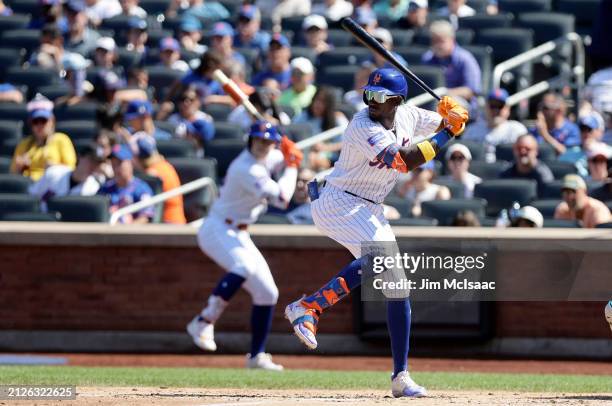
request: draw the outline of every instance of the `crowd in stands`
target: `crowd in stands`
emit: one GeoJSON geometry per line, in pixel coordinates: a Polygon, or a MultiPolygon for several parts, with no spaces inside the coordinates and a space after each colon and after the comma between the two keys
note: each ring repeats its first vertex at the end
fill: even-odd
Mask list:
{"type": "MultiPolygon", "coordinates": [[[[598,48],[586,87],[580,94],[565,86],[540,95],[529,116],[518,118],[510,103],[510,94],[520,90],[522,80],[533,81],[535,73],[519,70],[498,88],[491,88],[491,67],[505,58],[504,42],[495,43],[488,35],[499,26],[520,33],[521,11],[512,8],[512,0],[296,0],[166,0],[41,0],[26,7],[18,1],[0,0],[0,146],[0,218],[19,218],[2,199],[24,192],[36,199],[36,211],[51,212],[63,196],[107,196],[107,214],[205,175],[221,184],[229,163],[246,145],[244,137],[254,118],[230,97],[212,75],[219,68],[236,83],[263,116],[296,141],[346,124],[355,112],[365,107],[361,89],[372,70],[390,63],[361,46],[339,27],[339,20],[349,15],[404,63],[420,73],[429,85],[442,88],[470,110],[471,119],[462,137],[439,154],[438,158],[401,178],[384,211],[396,224],[443,225],[579,226],[590,227],[611,222],[612,192],[612,60],[606,60],[598,48]]],[[[332,167],[340,152],[342,135],[309,148],[298,178],[296,193],[286,212],[270,211],[263,221],[310,223],[306,184],[319,172],[332,167]]],[[[160,209],[152,207],[119,218],[122,223],[160,222],[182,224],[205,215],[210,196],[201,192],[167,200],[160,209]]],[[[588,34],[600,49],[607,28],[596,22],[612,14],[609,4],[590,1],[598,12],[589,23],[595,27],[588,34]]],[[[533,2],[537,15],[569,10],[571,0],[533,2]]],[[[534,26],[527,49],[547,39],[545,29],[534,26]]],[[[409,81],[409,98],[422,92],[409,81]]],[[[571,32],[585,22],[572,20],[571,32]]],[[[566,60],[560,55],[558,69],[566,60]]]]}

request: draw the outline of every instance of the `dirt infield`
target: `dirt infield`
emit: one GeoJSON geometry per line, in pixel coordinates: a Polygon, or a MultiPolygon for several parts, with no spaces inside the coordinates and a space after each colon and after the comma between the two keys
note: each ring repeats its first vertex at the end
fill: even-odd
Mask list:
{"type": "MultiPolygon", "coordinates": [[[[77,401],[63,401],[62,405],[76,404],[81,405],[161,405],[254,406],[294,405],[305,406],[338,405],[351,405],[368,406],[373,405],[408,404],[412,406],[452,404],[454,406],[471,405],[507,405],[511,404],[522,405],[597,405],[612,400],[612,395],[562,394],[466,391],[433,391],[427,398],[394,400],[387,391],[365,391],[287,390],[252,390],[246,391],[239,389],[216,389],[212,390],[185,388],[180,389],[170,388],[116,388],[86,387],[78,388],[77,401]]],[[[37,405],[52,405],[58,403],[46,402],[36,402],[37,405]]]]}
{"type": "MultiPolygon", "coordinates": [[[[422,372],[437,372],[441,371],[458,372],[496,372],[519,373],[541,373],[603,375],[612,375],[612,362],[566,361],[510,360],[448,359],[418,358],[410,358],[410,370],[422,372]]],[[[212,355],[204,354],[182,355],[151,354],[145,355],[119,354],[49,354],[48,355],[66,357],[69,365],[95,366],[198,367],[214,367],[243,368],[245,361],[244,356],[236,355],[212,355]]],[[[289,369],[355,370],[388,371],[391,367],[391,357],[363,357],[353,356],[275,355],[274,360],[289,369]]]]}

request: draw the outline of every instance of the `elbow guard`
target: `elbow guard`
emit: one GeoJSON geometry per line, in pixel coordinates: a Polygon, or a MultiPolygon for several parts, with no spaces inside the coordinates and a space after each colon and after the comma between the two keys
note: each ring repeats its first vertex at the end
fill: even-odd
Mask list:
{"type": "Polygon", "coordinates": [[[400,146],[397,144],[393,144],[383,150],[377,157],[380,161],[384,163],[387,167],[398,170],[398,171],[404,173],[409,171],[404,161],[401,157],[399,151],[400,146]]]}

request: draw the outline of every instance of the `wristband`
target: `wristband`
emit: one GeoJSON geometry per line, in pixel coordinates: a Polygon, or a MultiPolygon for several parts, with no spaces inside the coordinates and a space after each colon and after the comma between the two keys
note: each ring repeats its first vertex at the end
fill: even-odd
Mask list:
{"type": "Polygon", "coordinates": [[[424,157],[426,162],[430,161],[434,158],[436,154],[434,149],[430,141],[428,140],[427,140],[417,144],[417,146],[424,157]]]}
{"type": "Polygon", "coordinates": [[[439,149],[440,149],[449,141],[453,138],[448,129],[446,129],[446,128],[434,135],[430,140],[430,142],[435,142],[439,149]]]}

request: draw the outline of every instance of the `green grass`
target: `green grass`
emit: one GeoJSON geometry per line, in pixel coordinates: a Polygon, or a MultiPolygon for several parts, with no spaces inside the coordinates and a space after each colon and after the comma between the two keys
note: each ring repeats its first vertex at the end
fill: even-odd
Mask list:
{"type": "MultiPolygon", "coordinates": [[[[360,371],[336,371],[290,370],[280,373],[239,369],[179,368],[99,367],[55,366],[1,366],[0,371],[0,384],[69,384],[79,386],[126,386],[228,388],[287,389],[315,388],[320,389],[389,389],[389,374],[382,372],[360,371]]],[[[416,381],[432,390],[505,390],[510,391],[608,393],[612,393],[612,377],[608,376],[532,374],[469,373],[435,372],[419,372],[412,374],[416,381]]]]}

